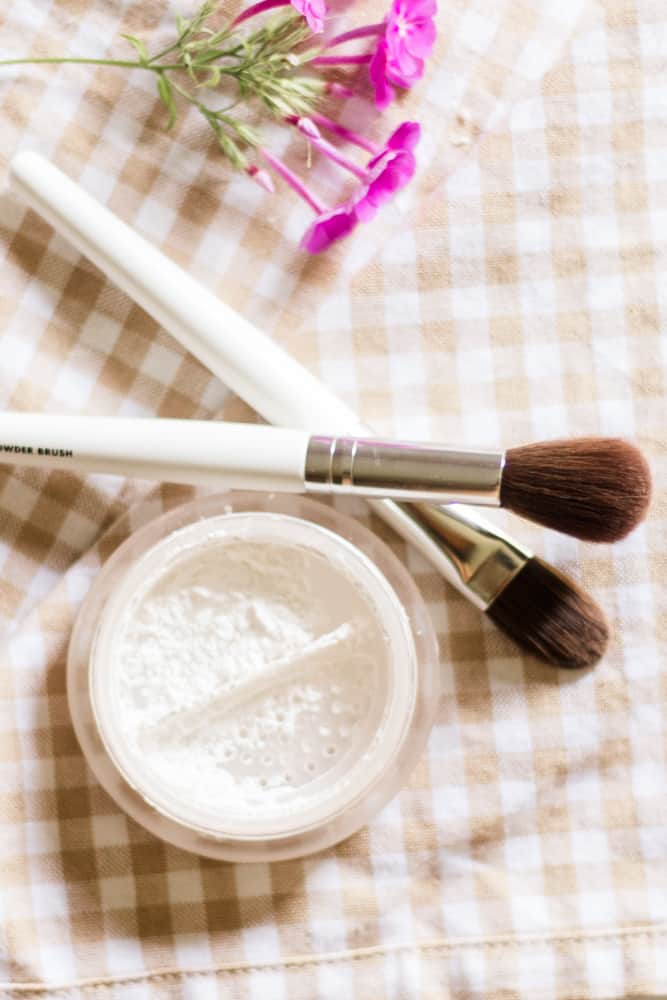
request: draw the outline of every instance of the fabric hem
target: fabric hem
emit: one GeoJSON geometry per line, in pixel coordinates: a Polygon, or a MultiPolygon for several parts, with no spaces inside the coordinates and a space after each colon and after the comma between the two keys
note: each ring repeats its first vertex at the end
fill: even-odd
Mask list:
{"type": "MultiPolygon", "coordinates": [[[[599,941],[622,941],[641,938],[658,938],[667,936],[667,925],[641,925],[618,929],[580,930],[543,935],[499,935],[495,937],[439,939],[374,946],[315,955],[295,955],[276,962],[223,963],[186,969],[171,967],[117,976],[84,978],[65,983],[15,982],[0,982],[0,996],[23,998],[34,996],[64,996],[72,992],[98,991],[142,983],[163,983],[208,976],[233,976],[256,972],[274,972],[348,962],[355,962],[412,952],[421,954],[437,952],[449,954],[459,951],[524,948],[548,945],[554,947],[599,941]]],[[[576,1000],[589,994],[583,992],[570,994],[570,1000],[576,1000]]]]}

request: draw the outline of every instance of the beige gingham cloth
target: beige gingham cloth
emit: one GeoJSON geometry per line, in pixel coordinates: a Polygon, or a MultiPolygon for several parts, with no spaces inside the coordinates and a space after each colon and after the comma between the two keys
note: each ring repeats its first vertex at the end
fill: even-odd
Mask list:
{"type": "MultiPolygon", "coordinates": [[[[652,461],[656,487],[649,523],[615,548],[587,546],[513,521],[512,530],[549,560],[583,580],[609,613],[613,638],[605,661],[588,673],[560,673],[525,656],[378,522],[371,523],[408,563],[428,602],[440,635],[444,696],[430,746],[408,786],[367,829],[323,855],[269,866],[216,864],[164,845],[123,815],[92,778],[75,740],[65,700],[65,658],[72,621],[98,568],[130,530],[191,495],[189,490],[105,478],[2,469],[0,486],[0,998],[147,1000],[386,1000],[609,998],[667,994],[667,785],[666,778],[667,526],[665,504],[667,328],[667,10],[661,1],[441,0],[439,48],[428,77],[409,99],[406,113],[421,114],[427,130],[420,178],[398,209],[322,259],[307,261],[293,248],[307,217],[284,191],[271,199],[243,178],[232,179],[192,114],[168,137],[148,80],[109,69],[78,67],[0,70],[0,176],[18,148],[39,149],[205,283],[270,332],[379,429],[409,437],[504,445],[565,434],[618,433],[637,439],[652,461]]],[[[38,217],[4,193],[0,197],[0,405],[5,408],[106,414],[252,418],[252,414],[38,217]]],[[[121,30],[162,38],[177,10],[168,0],[4,0],[0,14],[0,54],[119,53],[121,30]]],[[[363,504],[346,507],[367,520],[363,504]]]]}

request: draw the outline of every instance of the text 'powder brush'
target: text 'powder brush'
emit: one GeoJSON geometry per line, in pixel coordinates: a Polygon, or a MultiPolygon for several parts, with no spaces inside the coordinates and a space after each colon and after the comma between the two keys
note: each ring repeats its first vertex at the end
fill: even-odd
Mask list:
{"type": "MultiPolygon", "coordinates": [[[[12,186],[27,202],[194,355],[270,423],[310,430],[325,426],[331,433],[364,434],[368,431],[349,408],[277,344],[197,282],[49,162],[34,153],[23,152],[14,159],[10,175],[12,186]]],[[[459,592],[511,634],[520,644],[558,666],[589,667],[601,657],[609,636],[602,611],[577,585],[554,572],[523,546],[469,509],[461,506],[441,507],[371,500],[373,510],[426,557],[459,592]]]]}
{"type": "Polygon", "coordinates": [[[599,541],[613,541],[627,533],[644,513],[650,490],[650,481],[644,459],[634,446],[618,439],[586,438],[533,444],[503,452],[452,448],[444,445],[350,436],[312,435],[303,430],[230,423],[156,419],[86,417],[0,412],[0,461],[89,473],[107,473],[222,488],[351,495],[374,498],[505,507],[534,521],[579,537],[599,541]]]}

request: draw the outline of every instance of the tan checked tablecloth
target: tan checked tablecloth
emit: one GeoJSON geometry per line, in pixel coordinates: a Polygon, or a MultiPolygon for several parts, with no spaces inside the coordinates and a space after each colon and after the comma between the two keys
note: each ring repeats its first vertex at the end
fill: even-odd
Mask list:
{"type": "MultiPolygon", "coordinates": [[[[0,476],[0,997],[65,1000],[162,998],[264,1000],[439,1000],[443,998],[609,998],[667,994],[667,792],[665,763],[667,615],[666,423],[667,323],[667,10],[660,0],[441,0],[439,49],[428,78],[407,104],[426,124],[423,171],[401,208],[322,260],[307,261],[293,248],[307,216],[284,191],[272,198],[226,170],[194,114],[167,137],[147,80],[110,70],[79,67],[0,70],[0,177],[18,148],[36,148],[280,341],[382,430],[404,435],[503,445],[571,433],[620,433],[640,441],[654,466],[656,496],[647,525],[614,549],[586,545],[513,522],[512,530],[550,560],[581,579],[608,611],[613,633],[609,654],[594,671],[566,675],[530,660],[378,523],[417,577],[440,633],[444,690],[438,725],[412,782],[366,830],[321,856],[270,866],[234,866],[202,860],[161,844],[123,815],[95,782],[79,751],[67,712],[64,661],[73,618],[99,566],[129,530],[190,495],[187,489],[5,469],[0,476]]],[[[247,410],[35,215],[5,193],[0,196],[0,406],[102,414],[251,417],[247,410]]],[[[165,38],[176,9],[168,0],[4,0],[0,14],[0,54],[119,53],[121,30],[165,38]]]]}

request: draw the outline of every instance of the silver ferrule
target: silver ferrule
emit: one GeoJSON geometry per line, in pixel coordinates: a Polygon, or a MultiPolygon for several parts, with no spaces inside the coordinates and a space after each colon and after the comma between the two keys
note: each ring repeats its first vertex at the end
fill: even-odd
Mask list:
{"type": "Polygon", "coordinates": [[[500,484],[504,460],[504,452],[462,450],[430,443],[398,442],[356,437],[312,436],[308,446],[305,468],[305,490],[314,493],[352,493],[363,496],[408,501],[428,501],[434,503],[468,503],[478,506],[500,506],[500,484]]]}
{"type": "Polygon", "coordinates": [[[454,587],[482,611],[486,611],[503,590],[532,557],[532,551],[520,545],[494,525],[486,521],[475,512],[457,504],[441,508],[427,503],[405,504],[384,500],[373,502],[374,509],[405,538],[413,542],[417,547],[454,587]]]}

